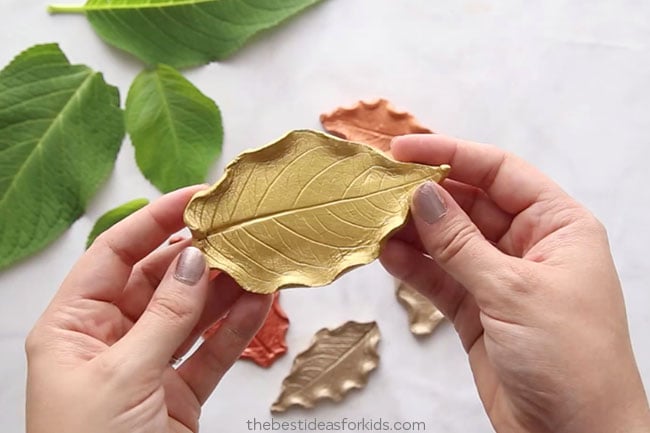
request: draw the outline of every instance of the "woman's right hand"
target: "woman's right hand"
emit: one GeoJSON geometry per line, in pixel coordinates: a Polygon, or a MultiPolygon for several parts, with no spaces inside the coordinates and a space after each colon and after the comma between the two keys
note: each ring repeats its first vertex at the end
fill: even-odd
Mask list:
{"type": "Polygon", "coordinates": [[[421,186],[414,195],[412,206],[413,221],[387,243],[380,259],[387,270],[431,299],[453,323],[467,352],[480,397],[496,432],[606,433],[650,432],[650,410],[631,347],[623,298],[604,227],[596,218],[549,179],[527,163],[494,147],[458,140],[440,135],[415,135],[395,138],[391,145],[393,156],[399,160],[435,165],[446,163],[452,166],[451,177],[440,186],[430,182],[421,186]]]}

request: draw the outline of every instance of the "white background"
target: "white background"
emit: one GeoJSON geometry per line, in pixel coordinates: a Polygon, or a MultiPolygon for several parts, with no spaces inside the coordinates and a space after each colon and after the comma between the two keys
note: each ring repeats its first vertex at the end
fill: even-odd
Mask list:
{"type": "MultiPolygon", "coordinates": [[[[499,145],[533,162],[593,211],[607,226],[620,275],[623,281],[634,347],[646,385],[650,385],[650,266],[648,216],[650,209],[650,3],[646,0],[552,0],[541,2],[506,0],[326,0],[290,22],[257,38],[228,61],[187,71],[187,77],[221,106],[225,124],[225,149],[209,180],[217,180],[225,163],[246,148],[256,147],[297,128],[319,128],[318,115],[342,104],[382,96],[415,114],[423,124],[442,132],[499,145]]],[[[408,332],[405,313],[394,299],[392,282],[377,262],[349,273],[331,287],[286,291],[281,301],[292,321],[288,336],[289,354],[267,371],[247,362],[238,362],[205,406],[202,418],[202,432],[245,432],[247,419],[269,420],[268,410],[295,355],[307,347],[314,332],[323,327],[335,327],[347,320],[377,320],[382,333],[381,361],[365,390],[351,392],[341,405],[324,402],[312,411],[294,410],[282,420],[316,417],[333,421],[342,417],[426,421],[428,432],[480,432],[492,430],[477,398],[465,356],[452,327],[445,323],[431,338],[417,340],[408,332]]],[[[23,430],[25,365],[23,346],[25,336],[78,256],[94,220],[108,209],[136,197],[156,198],[158,194],[137,171],[131,144],[126,139],[112,175],[89,206],[87,214],[47,250],[0,273],[0,429],[9,433],[23,430]]],[[[20,51],[36,43],[58,42],[73,63],[84,63],[103,72],[108,82],[119,86],[123,100],[131,81],[143,66],[137,60],[102,43],[82,16],[48,16],[44,0],[0,0],[0,64],[4,65],[20,51]]]]}

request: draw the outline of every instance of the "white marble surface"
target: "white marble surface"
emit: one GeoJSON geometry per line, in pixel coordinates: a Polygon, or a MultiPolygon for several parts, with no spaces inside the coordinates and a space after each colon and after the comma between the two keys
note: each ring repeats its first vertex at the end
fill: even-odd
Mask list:
{"type": "MultiPolygon", "coordinates": [[[[294,128],[319,128],[318,114],[359,99],[383,96],[415,114],[425,125],[450,134],[495,143],[532,161],[593,211],[606,224],[625,292],[633,343],[645,383],[650,386],[650,267],[648,214],[650,210],[650,3],[646,0],[552,0],[541,2],[518,0],[326,0],[285,26],[264,34],[228,61],[188,71],[187,76],[222,107],[226,136],[223,156],[210,175],[211,182],[219,176],[223,165],[242,150],[265,143],[294,128]]],[[[350,393],[342,405],[323,403],[314,411],[296,410],[282,420],[316,417],[321,420],[373,418],[391,421],[426,421],[427,432],[461,433],[491,431],[480,405],[463,352],[451,326],[444,324],[431,338],[416,340],[407,331],[405,312],[394,300],[391,280],[376,263],[347,274],[330,288],[287,291],[281,302],[291,318],[289,354],[267,371],[241,361],[234,367],[205,406],[202,418],[202,432],[246,432],[246,419],[270,420],[268,410],[295,355],[305,348],[316,329],[336,326],[349,319],[378,321],[382,332],[381,363],[364,391],[350,393]]],[[[0,274],[0,427],[5,432],[23,430],[25,363],[22,340],[83,248],[85,238],[97,216],[115,205],[139,196],[155,198],[158,194],[137,171],[131,144],[125,140],[114,172],[93,201],[86,215],[48,249],[0,274]]],[[[4,65],[21,50],[35,43],[57,41],[74,63],[85,63],[105,73],[107,81],[119,86],[123,97],[142,64],[101,42],[82,16],[47,16],[45,0],[0,0],[0,64],[4,65]]]]}

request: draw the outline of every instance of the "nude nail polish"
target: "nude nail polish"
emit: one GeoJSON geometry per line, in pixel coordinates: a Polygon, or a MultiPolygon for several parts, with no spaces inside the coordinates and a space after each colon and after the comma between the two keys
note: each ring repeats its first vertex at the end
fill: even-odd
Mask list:
{"type": "Polygon", "coordinates": [[[430,224],[434,223],[446,214],[447,210],[446,204],[444,202],[437,191],[437,185],[430,181],[428,181],[420,186],[416,191],[413,197],[412,204],[412,210],[413,214],[430,224]]]}

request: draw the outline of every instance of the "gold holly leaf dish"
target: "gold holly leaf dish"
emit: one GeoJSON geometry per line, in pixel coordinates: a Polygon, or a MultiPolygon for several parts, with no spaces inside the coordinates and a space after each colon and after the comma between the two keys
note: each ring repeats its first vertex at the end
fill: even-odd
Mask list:
{"type": "Polygon", "coordinates": [[[434,305],[431,301],[415,289],[400,281],[397,286],[396,295],[399,302],[407,311],[410,330],[413,334],[418,336],[431,334],[438,325],[444,320],[444,316],[434,305]]]}
{"type": "Polygon", "coordinates": [[[348,269],[371,262],[379,255],[382,241],[404,223],[408,214],[411,195],[420,184],[428,180],[439,182],[445,178],[450,168],[447,164],[438,167],[394,161],[372,147],[339,139],[316,131],[301,130],[291,132],[276,142],[256,150],[245,152],[228,165],[222,178],[210,188],[199,192],[191,199],[184,213],[185,222],[192,232],[194,245],[205,253],[210,267],[225,271],[247,290],[259,293],[271,293],[283,287],[327,285],[348,269]]]}
{"type": "Polygon", "coordinates": [[[315,334],[310,347],[295,358],[290,374],[283,380],[281,393],[271,407],[271,412],[283,412],[293,405],[312,408],[319,399],[328,398],[339,402],[350,389],[364,387],[368,380],[368,374],[378,366],[379,358],[376,347],[380,339],[379,329],[376,322],[362,323],[349,321],[334,330],[322,329],[315,334]]]}

